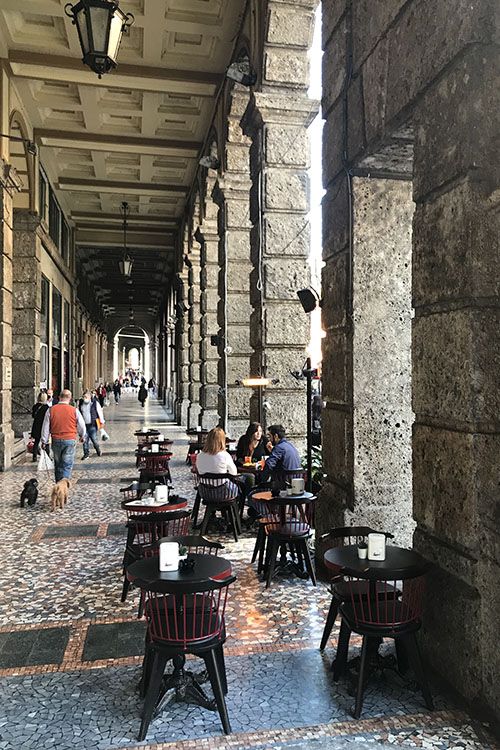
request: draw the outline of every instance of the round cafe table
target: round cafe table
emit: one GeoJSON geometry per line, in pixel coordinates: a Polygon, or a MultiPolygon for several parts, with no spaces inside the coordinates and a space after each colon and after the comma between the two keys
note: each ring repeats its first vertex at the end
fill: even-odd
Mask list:
{"type": "Polygon", "coordinates": [[[430,563],[423,558],[415,551],[390,545],[386,545],[386,555],[383,561],[377,560],[359,559],[356,545],[337,547],[327,550],[324,555],[325,566],[337,573],[345,573],[354,577],[373,581],[380,580],[402,580],[417,577],[424,574],[430,567],[430,563]]]}

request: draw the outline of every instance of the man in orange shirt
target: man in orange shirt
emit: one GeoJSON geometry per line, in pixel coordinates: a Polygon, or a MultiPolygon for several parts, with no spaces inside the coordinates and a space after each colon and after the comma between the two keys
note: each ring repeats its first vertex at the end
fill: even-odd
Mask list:
{"type": "Polygon", "coordinates": [[[69,390],[63,390],[60,395],[59,402],[50,408],[46,413],[42,428],[41,441],[43,445],[48,443],[50,435],[52,441],[55,475],[56,482],[63,478],[71,478],[74,460],[76,440],[79,434],[81,443],[86,435],[85,424],[81,414],[75,407],[70,405],[72,395],[69,390]]]}

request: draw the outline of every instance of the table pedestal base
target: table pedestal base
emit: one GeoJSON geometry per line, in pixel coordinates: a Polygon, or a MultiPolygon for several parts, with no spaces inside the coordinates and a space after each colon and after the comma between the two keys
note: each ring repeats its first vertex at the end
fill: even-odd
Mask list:
{"type": "Polygon", "coordinates": [[[197,674],[184,670],[185,660],[185,655],[179,654],[173,658],[174,671],[170,674],[164,676],[163,683],[158,702],[155,711],[155,715],[159,713],[165,705],[171,702],[183,702],[200,706],[209,710],[217,711],[217,707],[215,699],[210,699],[202,689],[201,684],[208,681],[208,675],[206,671],[197,674]]]}

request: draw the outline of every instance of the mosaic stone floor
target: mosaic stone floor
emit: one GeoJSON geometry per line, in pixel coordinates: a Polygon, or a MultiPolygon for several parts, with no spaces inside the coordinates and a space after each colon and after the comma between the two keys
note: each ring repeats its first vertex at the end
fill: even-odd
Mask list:
{"type": "MultiPolygon", "coordinates": [[[[154,401],[141,410],[134,396],[125,396],[117,407],[113,403],[106,412],[111,440],[103,445],[103,457],[75,463],[75,476],[78,480],[66,509],[53,514],[49,511],[47,495],[52,480],[39,474],[41,493],[36,506],[19,509],[19,494],[25,480],[37,474],[30,462],[0,476],[0,499],[6,520],[0,530],[2,578],[0,591],[0,750],[39,748],[114,750],[140,748],[191,750],[199,748],[293,750],[352,750],[367,746],[473,750],[498,747],[485,726],[458,709],[444,696],[436,694],[436,711],[428,713],[414,684],[389,669],[372,679],[367,687],[362,720],[351,719],[352,690],[347,683],[332,683],[330,665],[338,631],[335,627],[331,646],[323,655],[317,650],[329,601],[327,589],[296,578],[277,578],[266,591],[249,562],[254,542],[253,533],[245,532],[237,544],[223,536],[224,555],[231,560],[238,579],[233,586],[227,612],[228,641],[225,648],[229,689],[227,702],[234,734],[223,736],[217,714],[198,707],[176,703],[168,705],[151,724],[146,743],[137,743],[141,703],[137,693],[145,626],[137,617],[137,593],[132,591],[124,604],[120,602],[124,531],[119,489],[135,477],[133,431],[142,425],[159,426],[175,440],[172,473],[175,491],[193,501],[194,491],[190,473],[184,462],[187,443],[184,430],[165,422],[165,411],[154,401]]],[[[189,669],[198,670],[202,667],[192,659],[189,669]]],[[[353,639],[353,653],[360,641],[353,639]]]]}

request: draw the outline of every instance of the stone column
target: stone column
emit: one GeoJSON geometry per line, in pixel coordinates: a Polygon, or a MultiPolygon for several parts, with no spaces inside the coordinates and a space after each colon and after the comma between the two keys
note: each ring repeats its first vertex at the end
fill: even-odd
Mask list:
{"type": "Polygon", "coordinates": [[[249,100],[248,91],[239,90],[237,85],[233,91],[228,123],[227,140],[225,152],[226,164],[224,176],[218,180],[213,196],[220,206],[219,220],[221,237],[219,256],[220,273],[219,284],[223,297],[219,304],[219,327],[225,334],[225,350],[221,359],[219,371],[219,383],[226,383],[227,406],[221,396],[218,410],[227,417],[226,429],[229,434],[236,436],[244,433],[250,420],[250,391],[235,383],[250,374],[250,360],[252,352],[250,344],[250,322],[252,311],[250,300],[250,279],[252,270],[250,232],[250,192],[252,185],[250,177],[250,139],[242,133],[240,122],[249,100]]]}
{"type": "MultiPolygon", "coordinates": [[[[323,396],[328,405],[322,414],[324,466],[329,478],[318,507],[319,527],[322,532],[333,526],[359,524],[393,532],[399,545],[410,546],[414,525],[412,519],[411,436],[413,417],[411,406],[411,225],[414,208],[411,181],[363,178],[352,179],[352,247],[353,259],[351,280],[348,235],[341,242],[337,231],[338,224],[325,219],[325,233],[323,281],[323,324],[327,332],[323,347],[323,396]]],[[[325,203],[329,215],[340,216],[345,197],[338,188],[333,204],[325,203]]]]}
{"type": "Polygon", "coordinates": [[[201,409],[200,401],[201,381],[200,370],[201,366],[200,355],[200,253],[196,247],[192,246],[189,253],[188,288],[188,298],[189,310],[188,314],[189,370],[188,378],[189,386],[188,390],[189,398],[188,416],[187,423],[189,428],[196,428],[199,424],[199,420],[201,409]]]}
{"type": "MultiPolygon", "coordinates": [[[[251,280],[251,302],[253,309],[251,320],[252,373],[279,379],[279,383],[268,388],[265,395],[263,422],[283,424],[292,439],[303,439],[306,432],[306,389],[290,375],[290,371],[301,370],[304,364],[309,336],[309,317],[303,312],[296,291],[309,285],[310,273],[308,264],[309,244],[309,188],[308,181],[309,151],[307,129],[317,110],[316,104],[300,92],[288,96],[282,93],[255,92],[243,119],[244,131],[252,136],[251,167],[253,185],[251,212],[253,228],[251,237],[253,268],[251,280]]],[[[254,403],[252,410],[253,419],[259,417],[254,403]]]]}
{"type": "Polygon", "coordinates": [[[14,170],[7,162],[0,158],[0,216],[1,220],[0,241],[1,254],[0,259],[0,330],[1,334],[0,349],[1,382],[0,387],[0,470],[6,470],[11,464],[14,436],[11,424],[12,373],[12,320],[13,312],[12,295],[13,281],[12,258],[13,236],[13,211],[12,198],[14,191],[21,191],[21,182],[14,170]]]}
{"type": "Polygon", "coordinates": [[[498,134],[498,51],[494,45],[470,45],[420,101],[417,116],[414,175],[415,214],[413,248],[413,295],[415,314],[413,329],[413,402],[415,421],[413,442],[414,510],[417,527],[413,544],[436,565],[428,579],[428,597],[423,634],[427,658],[471,701],[478,701],[497,711],[500,704],[498,625],[500,608],[499,505],[500,470],[500,315],[498,157],[496,138],[498,134]],[[453,149],[450,145],[448,134],[453,132],[453,149]]]}
{"type": "Polygon", "coordinates": [[[196,232],[195,237],[200,246],[201,273],[200,277],[201,293],[200,301],[201,321],[200,333],[201,385],[200,399],[201,407],[201,426],[205,429],[211,429],[219,424],[220,418],[218,411],[219,392],[218,371],[219,354],[217,346],[213,346],[211,342],[211,336],[218,334],[218,323],[217,316],[219,296],[218,292],[219,268],[218,260],[219,238],[217,222],[218,206],[211,200],[211,194],[213,187],[213,180],[207,180],[207,194],[205,206],[205,215],[200,229],[196,232]]]}
{"type": "Polygon", "coordinates": [[[186,298],[188,280],[185,270],[179,277],[179,285],[177,295],[177,312],[176,335],[177,359],[177,386],[175,410],[176,420],[179,425],[188,425],[189,391],[189,374],[188,337],[187,296],[186,298]]]}
{"type": "Polygon", "coordinates": [[[12,329],[13,339],[12,354],[13,360],[12,369],[13,375],[12,398],[12,425],[16,435],[31,429],[32,421],[31,410],[39,389],[41,280],[41,239],[39,235],[39,218],[27,210],[14,209],[13,255],[14,259],[13,272],[13,325],[12,329]]]}

